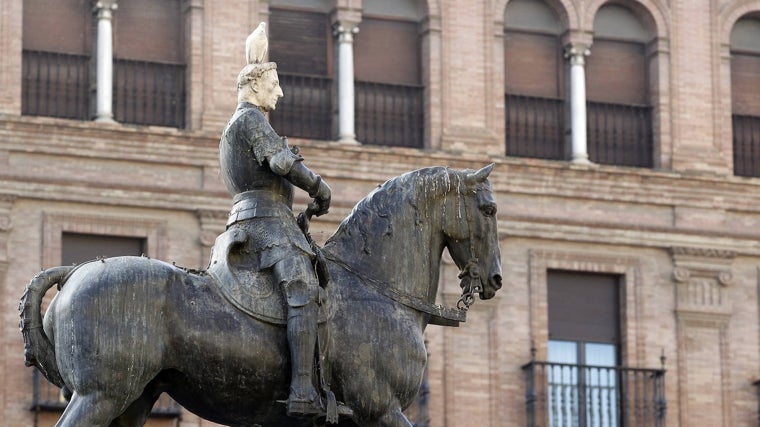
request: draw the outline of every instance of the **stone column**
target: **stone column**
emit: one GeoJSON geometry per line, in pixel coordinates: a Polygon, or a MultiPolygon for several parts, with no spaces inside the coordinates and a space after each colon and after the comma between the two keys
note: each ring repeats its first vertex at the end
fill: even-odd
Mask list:
{"type": "Polygon", "coordinates": [[[97,18],[97,28],[96,89],[96,121],[105,122],[113,122],[112,102],[113,96],[112,92],[113,88],[113,46],[112,23],[113,12],[118,8],[117,0],[102,0],[95,2],[94,8],[97,18]]]}
{"type": "Polygon", "coordinates": [[[353,144],[357,144],[355,132],[355,123],[354,110],[355,106],[354,87],[354,73],[353,40],[354,34],[358,33],[359,29],[356,23],[346,21],[342,22],[338,21],[334,27],[334,34],[338,39],[338,98],[339,102],[338,135],[339,142],[353,144]]]}
{"type": "Polygon", "coordinates": [[[588,158],[587,141],[586,100],[585,75],[585,58],[590,52],[587,46],[583,44],[574,43],[566,46],[565,51],[565,57],[569,59],[570,63],[570,78],[571,132],[571,162],[585,164],[590,163],[588,158]]]}

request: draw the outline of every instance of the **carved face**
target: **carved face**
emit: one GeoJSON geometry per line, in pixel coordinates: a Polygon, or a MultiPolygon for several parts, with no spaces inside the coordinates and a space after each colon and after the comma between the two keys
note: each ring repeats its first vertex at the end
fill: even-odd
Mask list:
{"type": "Polygon", "coordinates": [[[283,92],[279,84],[279,80],[276,70],[272,69],[264,72],[259,79],[251,82],[251,102],[266,112],[275,110],[278,99],[283,96],[283,92]]]}

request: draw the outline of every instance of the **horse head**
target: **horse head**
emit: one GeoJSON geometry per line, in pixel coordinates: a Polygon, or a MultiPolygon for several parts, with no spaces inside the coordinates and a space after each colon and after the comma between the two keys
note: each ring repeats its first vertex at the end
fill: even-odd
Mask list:
{"type": "Polygon", "coordinates": [[[497,207],[488,177],[495,165],[491,164],[477,171],[464,171],[454,191],[458,197],[446,199],[443,218],[445,241],[446,246],[455,263],[461,271],[459,277],[463,281],[459,284],[463,289],[462,302],[466,307],[472,303],[473,295],[477,294],[484,300],[492,298],[502,285],[500,252],[496,217],[497,207]]]}

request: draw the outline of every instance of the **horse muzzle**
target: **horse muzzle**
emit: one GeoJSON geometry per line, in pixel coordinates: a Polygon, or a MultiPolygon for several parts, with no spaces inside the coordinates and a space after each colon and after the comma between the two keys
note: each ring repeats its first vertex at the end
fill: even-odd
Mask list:
{"type": "Polygon", "coordinates": [[[479,296],[481,300],[487,300],[493,298],[498,290],[502,287],[502,277],[500,273],[496,273],[489,275],[487,283],[483,284],[483,289],[480,293],[479,296]]]}

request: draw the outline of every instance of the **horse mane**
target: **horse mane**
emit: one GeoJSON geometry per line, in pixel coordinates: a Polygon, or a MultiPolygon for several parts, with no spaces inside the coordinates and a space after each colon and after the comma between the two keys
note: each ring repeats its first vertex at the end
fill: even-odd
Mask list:
{"type": "Polygon", "coordinates": [[[351,214],[342,221],[337,230],[326,242],[326,247],[338,240],[360,235],[365,239],[364,249],[367,253],[369,249],[366,241],[369,236],[377,237],[393,234],[393,224],[400,219],[413,220],[417,224],[421,223],[427,211],[427,203],[458,188],[464,180],[464,172],[440,166],[425,168],[403,174],[397,177],[390,179],[378,187],[356,204],[351,214]]]}

